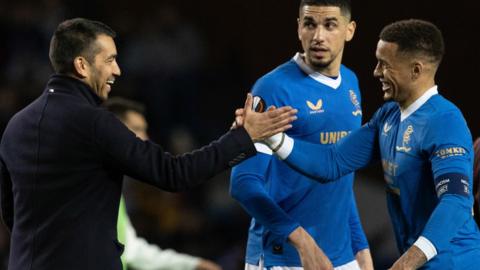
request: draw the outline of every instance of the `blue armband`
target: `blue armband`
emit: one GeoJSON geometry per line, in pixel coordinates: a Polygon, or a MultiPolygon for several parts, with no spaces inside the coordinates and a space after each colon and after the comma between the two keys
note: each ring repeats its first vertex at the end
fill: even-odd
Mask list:
{"type": "Polygon", "coordinates": [[[442,195],[447,194],[460,195],[468,197],[470,193],[470,186],[468,178],[466,175],[455,173],[447,173],[449,174],[444,174],[438,177],[434,180],[437,196],[439,199],[442,195]]]}

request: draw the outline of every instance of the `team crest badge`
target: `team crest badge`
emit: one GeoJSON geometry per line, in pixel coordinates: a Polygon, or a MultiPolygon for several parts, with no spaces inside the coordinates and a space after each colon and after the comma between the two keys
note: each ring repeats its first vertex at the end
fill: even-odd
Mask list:
{"type": "Polygon", "coordinates": [[[414,131],[413,126],[411,125],[409,125],[405,131],[403,135],[403,137],[402,146],[396,146],[396,150],[398,151],[409,152],[411,149],[411,147],[408,147],[411,137],[411,135],[414,131]]]}
{"type": "Polygon", "coordinates": [[[362,112],[360,104],[356,95],[354,91],[353,90],[349,90],[350,99],[352,103],[353,104],[355,109],[352,113],[355,116],[361,116],[362,114],[362,112]]]}

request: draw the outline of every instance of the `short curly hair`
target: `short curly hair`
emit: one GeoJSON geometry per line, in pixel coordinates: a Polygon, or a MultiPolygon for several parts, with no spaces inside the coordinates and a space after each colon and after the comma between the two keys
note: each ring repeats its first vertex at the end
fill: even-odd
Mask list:
{"type": "Polygon", "coordinates": [[[427,21],[416,19],[411,19],[407,20],[403,20],[392,23],[384,27],[379,36],[381,40],[388,42],[397,43],[399,52],[402,52],[426,57],[434,63],[439,64],[441,61],[445,52],[444,40],[441,31],[432,23],[427,21]]]}

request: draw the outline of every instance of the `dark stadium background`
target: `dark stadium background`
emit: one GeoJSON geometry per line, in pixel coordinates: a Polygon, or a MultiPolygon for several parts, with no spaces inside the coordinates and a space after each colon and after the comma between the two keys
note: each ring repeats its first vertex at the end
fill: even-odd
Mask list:
{"type": "MultiPolygon", "coordinates": [[[[118,60],[124,74],[116,81],[112,94],[131,98],[146,104],[151,137],[171,152],[181,153],[209,142],[227,130],[231,123],[234,109],[241,106],[248,90],[258,77],[292,57],[299,48],[296,32],[298,1],[277,0],[187,1],[128,1],[124,0],[84,1],[41,0],[36,1],[0,0],[0,132],[14,113],[40,94],[51,71],[48,61],[49,39],[57,24],[63,19],[80,16],[104,21],[117,31],[118,60]]],[[[344,63],[358,73],[363,94],[364,120],[368,119],[382,103],[379,82],[371,76],[375,65],[374,52],[379,32],[384,25],[398,19],[417,18],[430,20],[439,26],[445,36],[447,52],[437,76],[440,92],[462,109],[474,137],[480,136],[480,125],[478,121],[478,86],[480,53],[476,41],[479,33],[478,8],[473,7],[474,1],[423,1],[419,0],[389,1],[371,0],[367,1],[353,1],[354,17],[358,24],[355,37],[345,50],[344,63]]],[[[125,188],[132,221],[140,235],[164,248],[173,248],[179,251],[212,259],[223,265],[226,270],[242,269],[244,248],[249,219],[243,210],[228,195],[228,172],[192,191],[180,194],[165,193],[128,181],[125,188]]],[[[358,172],[360,180],[356,181],[357,197],[363,223],[369,239],[377,269],[385,269],[397,256],[389,220],[386,213],[380,166],[358,172]]],[[[8,235],[2,226],[0,230],[0,269],[4,269],[8,251],[8,235]]]]}

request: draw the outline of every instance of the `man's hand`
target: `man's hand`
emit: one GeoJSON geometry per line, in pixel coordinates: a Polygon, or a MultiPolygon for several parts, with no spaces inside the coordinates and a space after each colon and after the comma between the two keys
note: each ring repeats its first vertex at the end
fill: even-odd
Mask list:
{"type": "Polygon", "coordinates": [[[374,269],[373,264],[373,262],[370,251],[369,249],[364,249],[357,252],[355,258],[357,261],[359,265],[361,270],[372,270],[374,269]]]}
{"type": "Polygon", "coordinates": [[[305,270],[333,270],[333,266],[328,258],[318,246],[315,241],[302,227],[298,227],[289,235],[288,239],[297,250],[299,254],[303,268],[305,270]]]}
{"type": "Polygon", "coordinates": [[[222,270],[222,268],[218,265],[211,261],[203,259],[200,259],[199,263],[198,264],[195,269],[196,270],[222,270]]]}
{"type": "Polygon", "coordinates": [[[248,95],[243,109],[237,109],[235,113],[235,121],[231,128],[235,128],[239,126],[243,126],[251,137],[253,141],[259,141],[291,128],[291,122],[298,118],[295,115],[298,111],[289,106],[285,106],[277,109],[273,106],[269,107],[267,111],[262,113],[255,112],[252,108],[253,98],[251,94],[248,95]]]}
{"type": "Polygon", "coordinates": [[[420,268],[421,266],[427,262],[427,258],[423,252],[416,246],[412,245],[394,264],[389,270],[414,270],[420,268]]]}

